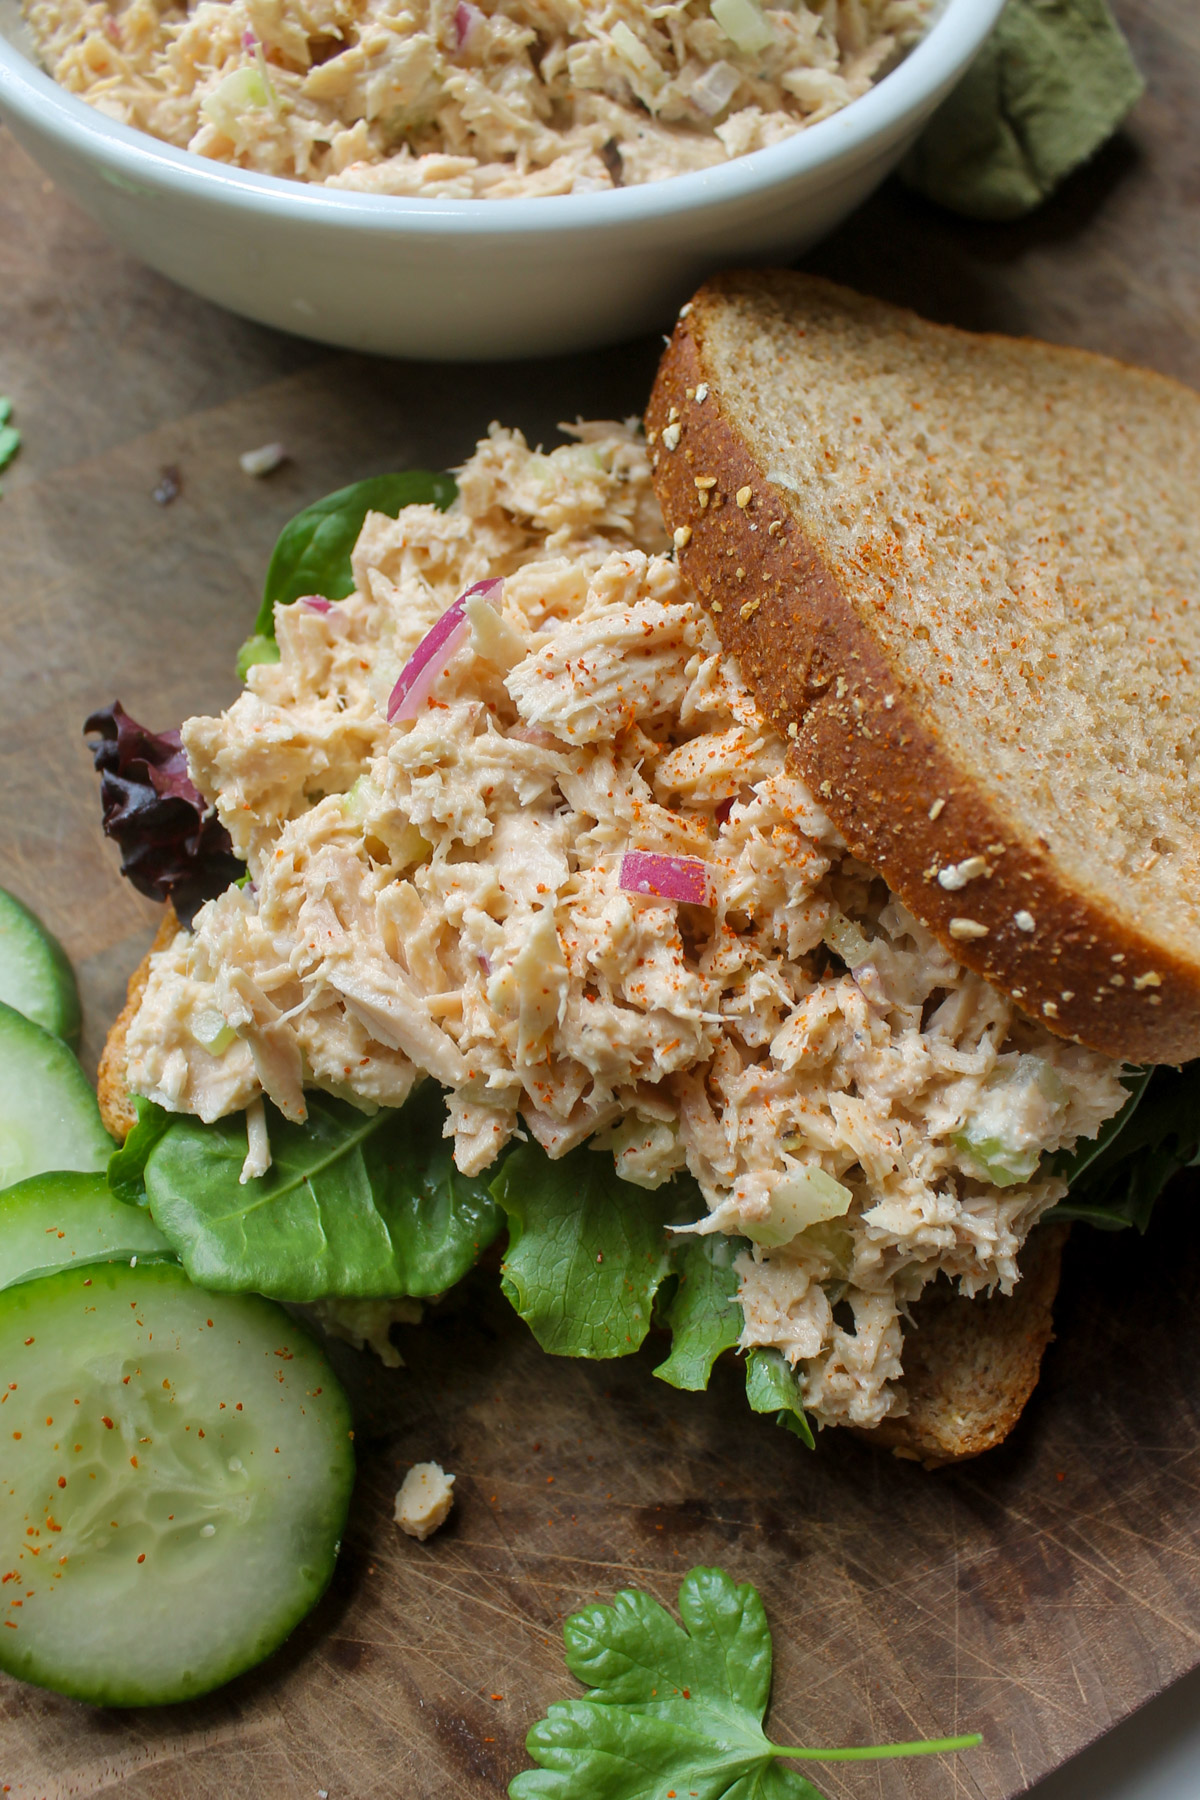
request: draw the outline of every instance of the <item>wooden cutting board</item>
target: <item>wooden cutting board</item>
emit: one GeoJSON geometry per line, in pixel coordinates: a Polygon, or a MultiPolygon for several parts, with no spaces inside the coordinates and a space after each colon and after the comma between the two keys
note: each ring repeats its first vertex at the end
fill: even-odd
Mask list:
{"type": "MultiPolygon", "coordinates": [[[[578,1604],[632,1582],[669,1601],[689,1566],[715,1562],[762,1589],[776,1637],[775,1740],[846,1743],[981,1729],[985,1746],[967,1757],[824,1771],[829,1796],[1007,1799],[1200,1660],[1200,1331],[1200,1240],[1191,1192],[1168,1204],[1145,1242],[1076,1231],[1043,1383],[1011,1443],[975,1464],[932,1476],[831,1433],[813,1454],[746,1411],[736,1371],[720,1370],[709,1397],[680,1395],[650,1379],[651,1357],[593,1366],[544,1359],[516,1318],[486,1288],[402,1339],[408,1369],[393,1372],[348,1351],[337,1358],[357,1406],[361,1477],[334,1591],[270,1664],[203,1703],[160,1712],[96,1712],[13,1682],[0,1682],[0,1792],[22,1800],[121,1792],[131,1800],[496,1799],[521,1765],[524,1731],[552,1699],[575,1691],[561,1664],[560,1620],[578,1604]],[[424,1547],[398,1536],[391,1498],[409,1463],[432,1456],[458,1475],[453,1523],[424,1547]]],[[[233,698],[232,668],[278,526],[305,501],[368,472],[458,461],[493,417],[550,439],[556,419],[641,408],[658,340],[587,358],[498,369],[375,363],[266,333],[179,292],[114,251],[0,132],[0,391],[12,395],[26,443],[0,498],[0,875],[60,932],[82,976],[91,1065],[154,915],[122,882],[98,828],[95,786],[79,728],[87,711],[116,697],[157,728],[233,698]],[[265,482],[241,474],[238,453],[280,438],[294,460],[265,482]],[[180,470],[183,492],[166,508],[150,498],[164,465],[180,470]]],[[[1200,26],[1191,0],[1129,0],[1119,9],[1152,85],[1129,130],[1032,222],[995,230],[957,222],[890,187],[809,261],[811,266],[967,326],[1036,333],[1146,362],[1200,386],[1200,26]]]]}

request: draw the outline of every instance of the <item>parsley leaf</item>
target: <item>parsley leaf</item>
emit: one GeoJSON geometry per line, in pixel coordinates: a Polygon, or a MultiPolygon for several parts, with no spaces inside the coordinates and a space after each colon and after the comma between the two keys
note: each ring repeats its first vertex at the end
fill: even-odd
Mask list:
{"type": "Polygon", "coordinates": [[[977,1735],[904,1745],[827,1750],[776,1747],[762,1730],[772,1677],[772,1639],[761,1598],[751,1584],[736,1585],[723,1570],[700,1567],[689,1572],[678,1591],[682,1627],[651,1595],[634,1590],[619,1591],[612,1605],[590,1605],[564,1623],[567,1668],[591,1691],[584,1698],[555,1703],[527,1735],[526,1748],[538,1767],[518,1774],[509,1785],[509,1800],[660,1800],[672,1789],[706,1800],[822,1800],[818,1790],[797,1771],[782,1767],[780,1759],[853,1760],[964,1749],[981,1741],[977,1735]]]}

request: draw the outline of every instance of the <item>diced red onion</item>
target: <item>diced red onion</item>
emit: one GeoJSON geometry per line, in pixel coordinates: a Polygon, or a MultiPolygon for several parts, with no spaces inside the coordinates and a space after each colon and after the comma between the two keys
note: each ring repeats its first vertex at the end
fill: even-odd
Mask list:
{"type": "Polygon", "coordinates": [[[630,850],[622,856],[618,885],[624,892],[653,895],[677,903],[712,905],[713,897],[711,874],[708,865],[701,859],[630,850]]]}
{"type": "Polygon", "coordinates": [[[469,48],[469,40],[483,21],[484,15],[477,6],[470,4],[470,0],[460,0],[455,12],[455,24],[458,49],[469,48]]]}
{"type": "Polygon", "coordinates": [[[307,609],[318,613],[325,614],[332,610],[333,602],[321,596],[307,595],[301,596],[298,603],[307,609]]]}
{"type": "Polygon", "coordinates": [[[490,578],[473,585],[455,600],[421,641],[401,672],[389,700],[387,715],[389,723],[411,721],[417,717],[452,657],[470,633],[470,626],[465,614],[465,602],[473,596],[481,595],[498,608],[503,587],[503,578],[490,578]]]}

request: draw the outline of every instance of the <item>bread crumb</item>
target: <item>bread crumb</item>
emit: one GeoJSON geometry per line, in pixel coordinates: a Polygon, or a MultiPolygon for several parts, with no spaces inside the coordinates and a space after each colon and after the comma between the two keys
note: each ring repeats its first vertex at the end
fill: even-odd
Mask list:
{"type": "Polygon", "coordinates": [[[263,477],[275,471],[289,458],[283,443],[273,442],[240,454],[239,463],[244,473],[253,477],[263,477]]]}
{"type": "Polygon", "coordinates": [[[668,423],[673,423],[680,418],[678,407],[672,405],[669,410],[668,417],[668,423]]]}
{"type": "Polygon", "coordinates": [[[988,935],[988,927],[973,919],[962,917],[955,917],[950,920],[948,929],[951,937],[957,940],[969,940],[978,939],[988,935]]]}
{"type": "Polygon", "coordinates": [[[1139,991],[1149,988],[1156,988],[1162,986],[1161,977],[1157,972],[1149,971],[1141,975],[1134,977],[1133,986],[1135,990],[1139,991]]]}
{"type": "Polygon", "coordinates": [[[1056,1018],[1058,1015],[1058,1008],[1055,1002],[1047,1000],[1043,1002],[1042,1009],[1044,1015],[1050,1018],[1056,1018]]]}
{"type": "Polygon", "coordinates": [[[394,1517],[403,1532],[423,1542],[446,1521],[453,1503],[454,1475],[447,1475],[436,1462],[415,1464],[408,1472],[396,1496],[394,1517]]]}
{"type": "Polygon", "coordinates": [[[689,301],[682,306],[679,311],[677,316],[679,320],[686,319],[691,313],[693,309],[693,303],[689,301]]]}
{"type": "Polygon", "coordinates": [[[936,821],[944,809],[946,803],[944,798],[938,797],[931,805],[928,812],[928,817],[931,822],[936,821]]]}
{"type": "Polygon", "coordinates": [[[744,603],[739,610],[740,616],[744,621],[749,619],[759,608],[760,602],[757,598],[744,603]]]}
{"type": "Polygon", "coordinates": [[[795,740],[798,736],[798,724],[793,721],[787,726],[787,734],[790,739],[795,740]]]}
{"type": "Polygon", "coordinates": [[[661,435],[662,446],[669,451],[677,450],[681,435],[681,427],[676,423],[665,426],[661,435]]]}
{"type": "Polygon", "coordinates": [[[723,611],[722,603],[714,599],[711,603],[711,609],[714,613],[721,614],[723,611]]]}
{"type": "Polygon", "coordinates": [[[753,491],[751,485],[745,485],[737,490],[735,497],[736,503],[739,508],[744,509],[748,507],[753,496],[753,491]]]}
{"type": "Polygon", "coordinates": [[[697,403],[703,403],[707,398],[710,390],[708,384],[702,382],[697,387],[695,391],[695,399],[697,403]]]}
{"type": "Polygon", "coordinates": [[[1014,923],[1017,929],[1023,932],[1030,933],[1036,929],[1036,922],[1033,915],[1027,909],[1022,909],[1014,914],[1014,923]]]}
{"type": "Polygon", "coordinates": [[[984,857],[976,855],[965,859],[961,863],[947,865],[940,870],[937,877],[940,886],[947,891],[958,891],[986,871],[987,865],[984,857]]]}
{"type": "Polygon", "coordinates": [[[675,528],[673,535],[673,541],[676,548],[686,547],[692,536],[692,528],[686,524],[675,528]]]}

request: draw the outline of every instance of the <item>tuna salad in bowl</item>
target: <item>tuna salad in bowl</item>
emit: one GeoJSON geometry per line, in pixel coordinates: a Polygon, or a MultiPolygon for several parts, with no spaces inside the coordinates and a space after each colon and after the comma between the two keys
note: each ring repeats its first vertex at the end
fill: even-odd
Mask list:
{"type": "Polygon", "coordinates": [[[659,7],[614,0],[421,0],[398,11],[357,0],[266,6],[259,0],[206,0],[164,9],[138,0],[29,0],[25,8],[41,60],[58,82],[110,116],[184,149],[242,168],[369,193],[442,199],[526,197],[595,192],[701,170],[780,141],[848,106],[898,63],[928,27],[934,0],[838,0],[821,7],[802,0],[761,10],[756,0],[680,0],[659,7]]]}
{"type": "Polygon", "coordinates": [[[101,1084],[107,1122],[128,1140],[117,1165],[198,1282],[337,1307],[439,1294],[507,1230],[504,1291],[548,1351],[624,1356],[644,1341],[653,1315],[673,1336],[660,1377],[701,1389],[718,1354],[741,1347],[751,1406],[792,1424],[875,1426],[906,1411],[903,1323],[930,1283],[949,1277],[965,1296],[1014,1286],[1024,1240],[1068,1187],[1054,1160],[1127,1105],[1122,1063],[1052,1034],[943,946],[847,845],[795,768],[681,571],[651,486],[650,449],[634,424],[593,423],[547,455],[496,426],[450,484],[344,494],[339,517],[357,531],[349,564],[316,595],[281,587],[288,550],[315,541],[302,521],[273,566],[277,599],[245,651],[246,689],[221,716],[191,718],[162,750],[117,710],[94,717],[109,821],[145,885],[148,868],[131,781],[146,780],[146,825],[189,791],[210,838],[187,882],[158,842],[154,890],[177,900],[108,1046],[101,1084]]]}
{"type": "Polygon", "coordinates": [[[1003,0],[795,0],[770,8],[751,0],[689,0],[654,8],[613,0],[492,0],[484,6],[425,0],[390,14],[359,0],[267,7],[254,0],[197,0],[190,8],[64,0],[0,0],[0,105],[7,123],[60,184],[131,250],[185,286],[260,321],[348,347],[400,355],[462,359],[551,353],[615,341],[667,321],[701,274],[722,263],[792,257],[846,216],[894,165],[987,38],[1003,0]]]}

